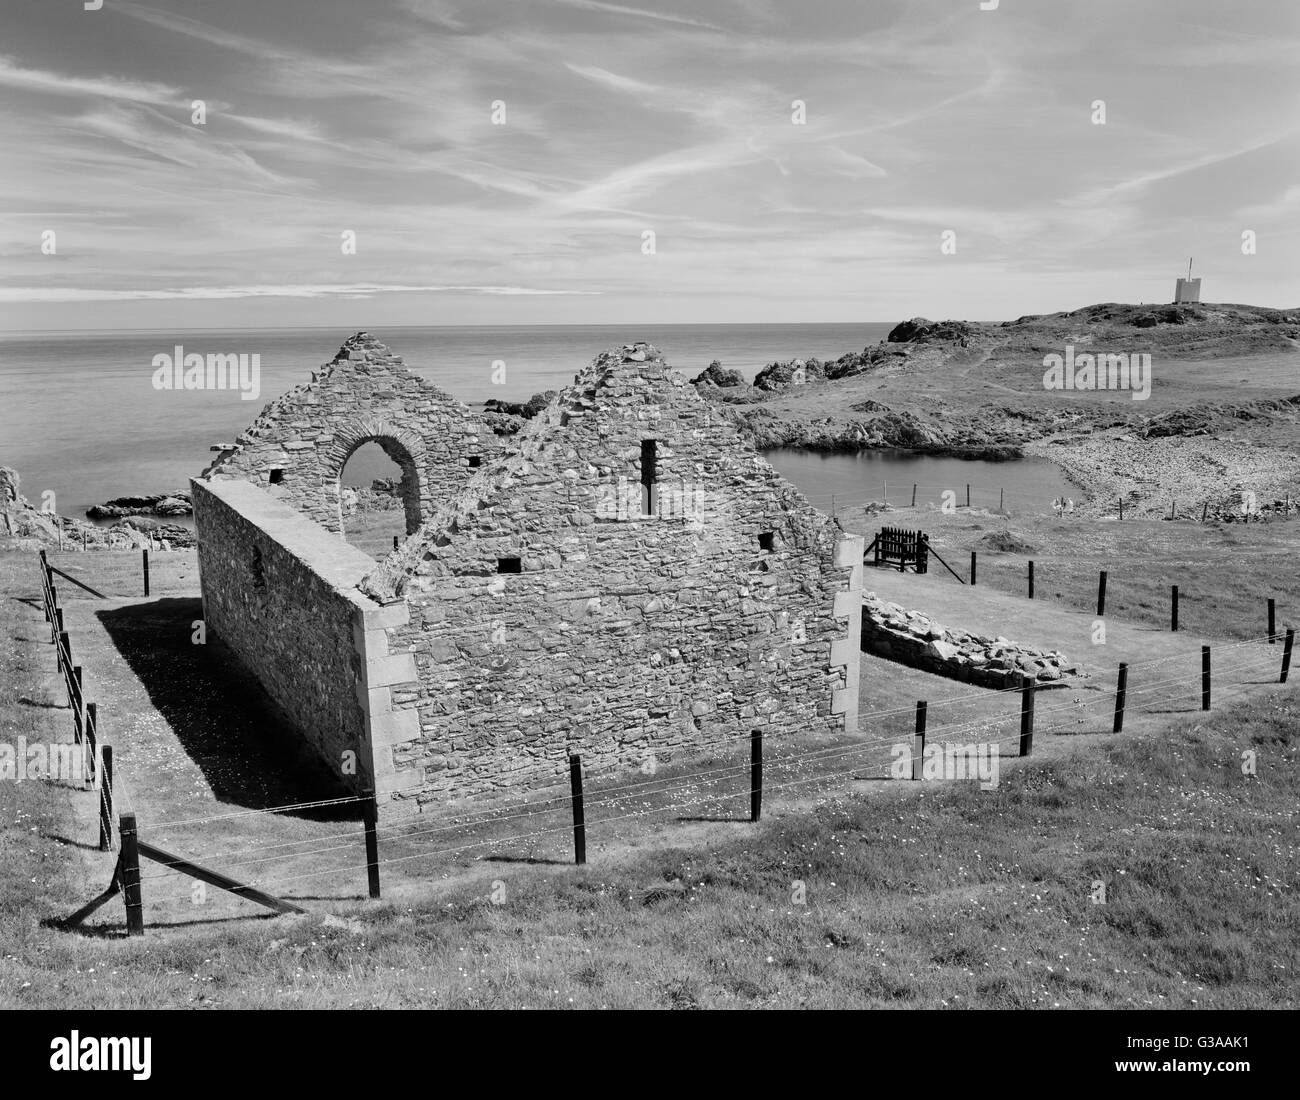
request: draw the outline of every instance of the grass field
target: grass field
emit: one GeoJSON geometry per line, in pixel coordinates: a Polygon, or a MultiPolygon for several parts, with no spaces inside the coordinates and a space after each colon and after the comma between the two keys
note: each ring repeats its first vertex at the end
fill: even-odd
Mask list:
{"type": "MultiPolygon", "coordinates": [[[[772,795],[758,827],[734,820],[744,791],[718,795],[731,821],[662,821],[651,838],[593,827],[586,868],[545,861],[568,843],[561,829],[555,853],[532,849],[505,863],[467,857],[430,865],[381,903],[356,901],[355,879],[342,897],[304,898],[308,916],[270,917],[240,902],[225,919],[177,921],[132,941],[120,936],[121,902],[105,907],[106,923],[78,934],[49,923],[84,904],[98,857],[84,850],[84,795],[39,782],[0,782],[0,1005],[7,1007],[679,1007],[1295,1007],[1300,931],[1296,901],[1296,744],[1300,707],[1294,676],[1287,687],[1257,687],[1206,714],[1172,715],[1117,738],[1089,738],[1005,767],[996,791],[964,783],[887,783],[831,774],[772,795]],[[1256,775],[1242,774],[1243,751],[1256,754],[1256,775]]],[[[28,598],[40,589],[30,555],[0,555],[0,741],[66,739],[68,719],[52,686],[53,661],[28,598]]],[[[134,597],[139,555],[96,556],[95,582],[134,597]]],[[[193,595],[192,565],[181,554],[154,565],[154,594],[193,595]]],[[[874,705],[917,697],[922,674],[895,668],[895,679],[874,675],[874,705]]],[[[1220,616],[1249,612],[1257,596],[1225,588],[1220,616]]],[[[1166,550],[1147,540],[1147,561],[1178,560],[1186,542],[1166,550]]],[[[1049,596],[1070,602],[1069,586],[1057,584],[1049,596]]]]}

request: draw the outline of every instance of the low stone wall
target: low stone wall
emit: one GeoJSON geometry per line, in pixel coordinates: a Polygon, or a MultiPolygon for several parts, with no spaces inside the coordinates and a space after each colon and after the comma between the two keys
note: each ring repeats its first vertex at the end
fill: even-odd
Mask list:
{"type": "Polygon", "coordinates": [[[413,655],[388,651],[386,630],[409,621],[405,601],[383,605],[359,592],[356,584],[377,565],[374,560],[247,482],[216,479],[192,482],[205,622],[208,635],[222,640],[257,678],[287,719],[343,782],[359,792],[373,782],[382,793],[392,769],[391,752],[384,749],[398,720],[392,714],[391,685],[416,679],[413,655]],[[373,745],[380,745],[379,759],[374,758],[373,745]]]}
{"type": "Polygon", "coordinates": [[[1025,676],[1032,676],[1040,686],[1063,686],[1064,678],[1081,675],[1080,670],[1058,651],[1044,651],[1016,644],[1001,636],[993,637],[946,629],[923,614],[877,598],[868,591],[864,594],[861,630],[861,647],[864,652],[947,677],[996,689],[1019,686],[1025,676]]]}

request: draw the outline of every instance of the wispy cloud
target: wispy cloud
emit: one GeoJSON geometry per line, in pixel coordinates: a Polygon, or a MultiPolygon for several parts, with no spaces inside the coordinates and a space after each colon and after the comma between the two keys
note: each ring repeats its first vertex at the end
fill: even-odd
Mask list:
{"type": "Polygon", "coordinates": [[[176,106],[189,101],[180,90],[162,83],[125,77],[104,76],[90,77],[72,73],[26,68],[9,58],[0,56],[0,84],[26,91],[62,96],[71,96],[101,100],[125,100],[137,103],[176,106]]]}
{"type": "Polygon", "coordinates": [[[567,320],[700,315],[712,302],[733,301],[740,320],[1034,312],[1094,291],[1100,298],[1150,298],[1146,279],[1166,283],[1168,256],[1204,255],[1210,285],[1240,300],[1300,297],[1293,261],[1300,151],[1292,115],[1300,10],[1199,9],[1190,23],[1183,1],[1005,4],[991,14],[951,0],[794,5],[768,0],[375,0],[365,5],[276,0],[276,4],[202,5],[202,20],[141,0],[115,0],[93,16],[74,5],[31,4],[6,22],[0,82],[13,108],[0,113],[7,213],[0,236],[0,299],[22,323],[93,324],[100,318],[269,317],[296,323],[335,318],[348,298],[384,303],[413,324],[431,316],[430,303],[453,303],[444,314],[513,321],[567,320]],[[1235,243],[1246,226],[1260,233],[1259,254],[1242,266],[1235,243]],[[1091,125],[1092,100],[1108,100],[1108,125],[1091,125]],[[958,252],[940,252],[941,230],[958,232],[958,252]],[[206,126],[190,120],[193,98],[208,103],[206,126]],[[41,250],[47,232],[57,232],[57,253],[41,250]],[[340,248],[343,233],[356,233],[355,254],[340,248]],[[1169,109],[1176,88],[1188,109],[1169,109]]]}
{"type": "Polygon", "coordinates": [[[76,287],[0,287],[0,303],[51,302],[209,300],[253,298],[371,298],[381,294],[429,292],[515,296],[520,295],[599,295],[597,291],[558,290],[513,286],[455,286],[435,285],[419,286],[364,284],[321,284],[316,285],[209,286],[154,289],[107,289],[76,287]]]}

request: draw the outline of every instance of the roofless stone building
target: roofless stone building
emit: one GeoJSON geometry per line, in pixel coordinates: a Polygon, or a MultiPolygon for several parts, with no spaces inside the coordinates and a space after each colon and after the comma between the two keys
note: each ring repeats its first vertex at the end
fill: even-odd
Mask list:
{"type": "Polygon", "coordinates": [[[573,751],[594,767],[634,766],[747,744],[750,729],[829,735],[856,728],[863,543],[811,506],[647,344],[604,352],[503,447],[470,411],[410,372],[382,345],[360,332],[312,382],[270,405],[233,451],[193,483],[205,621],[255,674],[289,719],[332,765],[379,792],[381,813],[390,818],[463,797],[549,786],[563,780],[573,751]],[[404,466],[411,534],[392,554],[377,562],[337,536],[337,476],[350,450],[373,438],[404,466]]]}

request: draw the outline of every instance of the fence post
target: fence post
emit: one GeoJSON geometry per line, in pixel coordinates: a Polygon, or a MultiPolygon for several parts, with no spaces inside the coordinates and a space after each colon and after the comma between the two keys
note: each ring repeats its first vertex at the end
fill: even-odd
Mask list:
{"type": "Polygon", "coordinates": [[[912,766],[912,779],[918,781],[923,779],[923,765],[926,735],[928,705],[926,701],[917,701],[916,706],[916,719],[912,766]]]}
{"type": "Polygon", "coordinates": [[[1032,751],[1034,716],[1035,688],[1036,682],[1032,676],[1024,675],[1022,682],[1022,697],[1020,731],[1020,753],[1021,757],[1030,755],[1032,751]]]}
{"type": "Polygon", "coordinates": [[[1275,621],[1275,598],[1270,597],[1267,601],[1268,639],[1269,644],[1276,644],[1275,621]]]}
{"type": "Polygon", "coordinates": [[[1127,663],[1121,662],[1119,665],[1114,714],[1113,733],[1122,733],[1124,719],[1126,699],[1128,667],[1127,663]]]}
{"type": "Polygon", "coordinates": [[[1004,511],[1004,488],[1000,488],[999,507],[999,511],[1004,511]]]}
{"type": "Polygon", "coordinates": [[[580,755],[570,755],[569,759],[573,818],[573,829],[575,853],[575,863],[579,865],[585,864],[585,819],[583,801],[581,761],[580,755]]]}
{"type": "Polygon", "coordinates": [[[1206,711],[1211,710],[1211,647],[1207,645],[1202,645],[1202,669],[1201,710],[1206,711]]]}
{"type": "Polygon", "coordinates": [[[105,745],[101,750],[102,754],[100,796],[99,851],[109,851],[112,845],[113,781],[112,747],[105,745]]]}
{"type": "MultiPolygon", "coordinates": [[[[52,640],[57,646],[61,635],[65,634],[63,610],[55,604],[55,620],[52,640]]],[[[63,666],[62,659],[62,650],[60,647],[59,654],[60,657],[59,666],[61,670],[63,666]]]]}
{"type": "Polygon", "coordinates": [[[147,547],[142,550],[143,576],[143,593],[147,598],[150,594],[150,581],[149,558],[149,551],[147,547]]]}
{"type": "Polygon", "coordinates": [[[762,731],[754,728],[751,732],[751,775],[750,798],[750,821],[755,823],[760,820],[762,800],[763,751],[762,736],[762,731]]]}
{"type": "Polygon", "coordinates": [[[367,864],[369,895],[370,899],[379,899],[381,895],[377,837],[378,815],[376,793],[373,789],[368,789],[364,792],[362,805],[364,819],[366,856],[367,864]]]}
{"type": "Polygon", "coordinates": [[[144,928],[138,846],[137,821],[135,813],[123,813],[119,821],[119,833],[121,844],[121,872],[124,895],[128,936],[144,935],[144,928]]]}
{"type": "Polygon", "coordinates": [[[971,496],[970,491],[970,483],[966,483],[966,507],[969,508],[971,496]]]}
{"type": "Polygon", "coordinates": [[[1034,600],[1034,563],[1031,559],[1028,563],[1028,599],[1034,600]]]}
{"type": "Polygon", "coordinates": [[[1171,632],[1177,632],[1179,623],[1179,589],[1178,585],[1173,585],[1171,595],[1171,632]]]}
{"type": "Polygon", "coordinates": [[[917,485],[918,484],[914,483],[912,492],[911,505],[914,509],[916,503],[917,485]]]}
{"type": "Polygon", "coordinates": [[[970,585],[973,586],[976,584],[976,577],[977,555],[976,551],[972,551],[970,559],[970,585]]]}
{"type": "Polygon", "coordinates": [[[1295,631],[1293,628],[1288,628],[1285,633],[1284,644],[1280,677],[1279,683],[1286,683],[1288,677],[1291,660],[1295,631]]]}
{"type": "Polygon", "coordinates": [[[1106,591],[1107,581],[1107,571],[1104,570],[1099,572],[1099,579],[1097,603],[1097,613],[1098,617],[1104,616],[1105,610],[1106,591]]]}
{"type": "Polygon", "coordinates": [[[1202,525],[1206,522],[1208,511],[1208,501],[1203,504],[1203,511],[1201,521],[1202,525]]]}
{"type": "Polygon", "coordinates": [[[69,705],[73,712],[74,728],[74,743],[79,744],[83,743],[85,728],[85,720],[83,710],[84,691],[83,686],[83,675],[81,666],[73,666],[71,681],[69,685],[69,705]],[[72,689],[72,684],[76,685],[75,698],[72,689]]]}
{"type": "MultiPolygon", "coordinates": [[[[84,774],[82,779],[89,783],[88,789],[94,789],[100,777],[101,766],[99,752],[97,724],[97,703],[91,702],[85,704],[84,733],[84,741],[89,760],[91,764],[89,779],[84,774]]],[[[88,757],[83,754],[83,761],[88,757]]]]}
{"type": "Polygon", "coordinates": [[[1123,502],[1122,497],[1119,500],[1119,521],[1122,522],[1123,520],[1123,502]]]}

